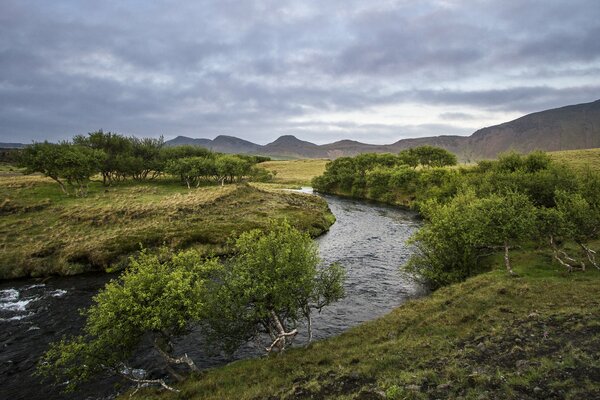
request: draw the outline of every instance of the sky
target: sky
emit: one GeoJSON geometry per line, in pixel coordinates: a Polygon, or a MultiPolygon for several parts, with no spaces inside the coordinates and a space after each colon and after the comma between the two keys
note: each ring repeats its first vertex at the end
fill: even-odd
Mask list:
{"type": "Polygon", "coordinates": [[[210,138],[224,133],[265,145],[283,134],[322,144],[346,138],[371,143],[392,143],[402,138],[443,135],[469,135],[479,128],[505,122],[531,112],[600,99],[600,2],[596,0],[480,0],[403,0],[399,1],[311,0],[201,0],[193,1],[101,0],[0,0],[0,142],[57,141],[100,129],[128,135],[172,138],[179,135],[210,138]]]}

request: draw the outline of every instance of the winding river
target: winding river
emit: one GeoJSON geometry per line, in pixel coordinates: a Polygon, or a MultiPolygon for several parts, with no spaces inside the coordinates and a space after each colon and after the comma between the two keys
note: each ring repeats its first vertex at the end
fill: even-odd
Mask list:
{"type": "MultiPolygon", "coordinates": [[[[328,233],[317,239],[321,255],[325,263],[339,262],[347,270],[346,297],[314,317],[314,337],[319,339],[338,334],[351,327],[385,314],[408,299],[426,294],[426,289],[401,274],[398,268],[411,255],[411,250],[405,243],[420,224],[414,213],[383,205],[323,195],[337,220],[328,233]]],[[[116,392],[113,379],[100,380],[87,385],[75,394],[63,395],[58,389],[41,383],[38,378],[32,376],[36,361],[47,348],[49,342],[59,340],[63,335],[77,333],[83,322],[78,310],[90,306],[92,296],[114,275],[100,274],[88,274],[82,276],[36,280],[30,279],[0,283],[0,399],[111,399],[116,392]]],[[[255,343],[241,349],[232,358],[202,353],[199,335],[193,333],[177,344],[177,350],[188,353],[203,368],[221,365],[235,359],[258,356],[265,350],[255,343]]],[[[153,366],[147,371],[151,375],[160,374],[159,365],[149,345],[142,350],[138,362],[153,366]]],[[[304,330],[296,341],[305,342],[304,330]]],[[[302,190],[310,193],[310,187],[302,190]]]]}

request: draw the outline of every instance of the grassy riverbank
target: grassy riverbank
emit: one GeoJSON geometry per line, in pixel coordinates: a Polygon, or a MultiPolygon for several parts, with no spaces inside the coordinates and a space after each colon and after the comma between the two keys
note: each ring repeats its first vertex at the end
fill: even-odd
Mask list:
{"type": "Polygon", "coordinates": [[[0,279],[53,274],[65,275],[119,266],[142,245],[146,247],[165,245],[174,248],[196,247],[206,253],[225,254],[228,250],[226,244],[231,235],[253,228],[265,226],[269,218],[288,218],[292,224],[316,236],[328,229],[334,219],[325,202],[318,198],[290,192],[263,190],[251,186],[237,185],[205,187],[189,190],[178,183],[167,181],[144,183],[129,182],[106,188],[98,182],[92,182],[88,198],[65,197],[51,180],[37,176],[1,175],[0,180],[0,213],[2,217],[0,221],[0,279]]]}
{"type": "Polygon", "coordinates": [[[325,170],[325,165],[331,160],[323,159],[304,159],[300,160],[269,161],[258,164],[261,167],[274,173],[273,183],[280,184],[288,184],[304,186],[310,186],[313,178],[323,174],[325,170]]]}
{"type": "Polygon", "coordinates": [[[384,317],[357,327],[337,337],[317,342],[307,349],[294,349],[279,357],[241,361],[209,371],[201,377],[188,380],[178,387],[183,392],[179,395],[149,389],[139,394],[137,398],[156,399],[404,399],[588,399],[600,397],[600,272],[596,270],[569,274],[552,262],[548,251],[516,251],[514,258],[518,277],[511,277],[503,270],[501,257],[494,257],[486,261],[493,271],[471,278],[465,282],[440,289],[428,298],[408,302],[384,317]]]}

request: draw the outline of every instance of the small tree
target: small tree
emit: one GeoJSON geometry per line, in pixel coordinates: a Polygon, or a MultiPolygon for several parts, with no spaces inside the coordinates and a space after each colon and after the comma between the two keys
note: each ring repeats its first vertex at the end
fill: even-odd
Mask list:
{"type": "Polygon", "coordinates": [[[86,322],[82,334],[76,337],[64,338],[59,342],[53,343],[42,359],[38,367],[38,373],[59,383],[68,380],[67,390],[73,390],[80,384],[99,374],[119,375],[138,384],[149,383],[159,384],[168,389],[172,389],[161,379],[147,379],[137,373],[126,363],[139,347],[143,337],[149,336],[156,350],[164,360],[168,371],[178,380],[182,377],[170,366],[178,364],[187,365],[191,371],[198,371],[194,363],[186,354],[178,357],[173,355],[172,339],[187,333],[202,319],[207,296],[205,286],[222,267],[217,260],[204,260],[194,251],[181,252],[174,256],[154,255],[143,250],[138,258],[131,258],[129,268],[118,280],[112,281],[93,298],[94,304],[85,312],[86,322]]]}
{"type": "Polygon", "coordinates": [[[26,168],[26,173],[41,173],[57,182],[65,194],[69,194],[68,186],[72,187],[76,196],[86,196],[90,177],[100,171],[101,165],[105,158],[105,152],[83,146],[73,145],[66,142],[56,144],[45,142],[42,143],[35,143],[26,147],[22,152],[20,158],[19,165],[26,168]]]}
{"type": "Polygon", "coordinates": [[[235,242],[236,254],[230,262],[222,279],[223,283],[214,299],[213,313],[209,323],[213,338],[230,351],[234,350],[241,344],[249,340],[259,338],[262,333],[269,334],[271,341],[266,347],[267,353],[274,350],[283,351],[297,333],[297,323],[304,318],[308,321],[309,339],[312,338],[312,327],[310,322],[311,310],[319,310],[343,296],[342,282],[344,275],[343,269],[336,264],[320,269],[316,266],[320,263],[315,243],[308,235],[293,228],[287,221],[271,223],[268,231],[254,230],[242,234],[235,242]]]}
{"type": "Polygon", "coordinates": [[[489,246],[498,246],[503,247],[505,267],[510,274],[513,274],[509,256],[509,250],[515,243],[525,239],[532,234],[534,227],[536,215],[536,210],[527,196],[523,194],[510,191],[503,195],[492,195],[483,199],[479,207],[478,214],[483,220],[480,222],[485,226],[485,230],[482,244],[489,246]]]}

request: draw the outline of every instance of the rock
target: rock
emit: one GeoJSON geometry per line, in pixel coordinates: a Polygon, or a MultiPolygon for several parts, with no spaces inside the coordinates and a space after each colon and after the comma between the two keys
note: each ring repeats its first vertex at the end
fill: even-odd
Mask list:
{"type": "Polygon", "coordinates": [[[528,365],[528,362],[529,361],[521,359],[523,360],[518,360],[515,364],[516,368],[520,369],[528,365]]]}
{"type": "Polygon", "coordinates": [[[445,383],[437,385],[436,389],[440,391],[446,391],[451,388],[451,384],[449,383],[445,383]]]}
{"type": "Polygon", "coordinates": [[[538,394],[544,391],[543,390],[543,389],[537,386],[533,389],[534,394],[535,393],[538,394]]]}
{"type": "Polygon", "coordinates": [[[484,343],[482,342],[480,342],[476,347],[478,350],[482,351],[482,352],[486,350],[486,347],[484,343]]]}

